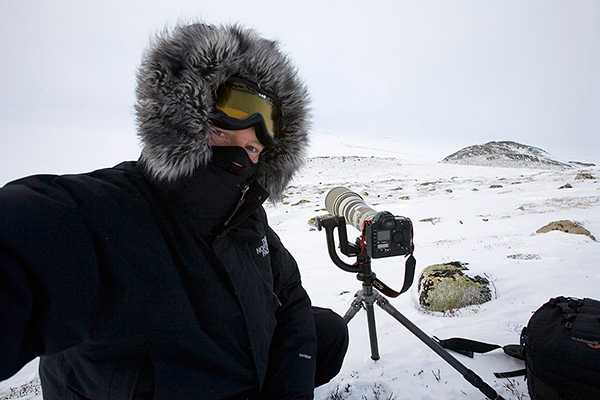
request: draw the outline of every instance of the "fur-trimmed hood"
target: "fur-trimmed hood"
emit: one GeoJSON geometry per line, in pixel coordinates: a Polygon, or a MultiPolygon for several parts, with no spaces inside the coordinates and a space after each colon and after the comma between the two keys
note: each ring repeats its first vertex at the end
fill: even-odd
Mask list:
{"type": "Polygon", "coordinates": [[[304,162],[308,145],[308,133],[310,126],[309,97],[306,89],[288,58],[279,50],[276,42],[260,38],[256,32],[237,26],[212,26],[199,23],[190,25],[181,25],[157,35],[144,55],[137,77],[136,105],[138,132],[142,142],[142,160],[156,179],[173,181],[193,174],[197,167],[210,161],[212,153],[208,143],[210,120],[217,89],[231,77],[236,76],[252,81],[279,99],[281,117],[276,145],[268,147],[262,152],[255,176],[258,182],[268,191],[271,201],[276,202],[295,173],[304,162]]]}

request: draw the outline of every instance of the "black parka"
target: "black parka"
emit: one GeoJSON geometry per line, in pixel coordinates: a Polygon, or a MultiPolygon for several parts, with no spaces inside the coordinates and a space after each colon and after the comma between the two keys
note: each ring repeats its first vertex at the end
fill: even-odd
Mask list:
{"type": "Polygon", "coordinates": [[[0,380],[6,378],[36,356],[41,354],[41,375],[45,398],[117,399],[154,396],[158,399],[214,399],[258,394],[265,398],[311,398],[314,381],[316,338],[309,300],[301,285],[297,265],[268,225],[262,202],[268,197],[275,203],[306,158],[310,125],[309,94],[287,56],[279,50],[278,44],[238,25],[218,26],[196,23],[176,26],[157,34],[144,54],[137,76],[135,110],[141,147],[140,161],[83,175],[30,177],[7,185],[0,192],[0,380]],[[252,183],[246,191],[246,180],[215,168],[210,140],[215,98],[219,88],[233,77],[248,79],[277,100],[276,141],[261,152],[252,183]],[[236,206],[244,191],[244,202],[236,206]]]}
{"type": "Polygon", "coordinates": [[[64,176],[35,176],[14,182],[0,189],[0,380],[8,377],[33,358],[41,354],[41,372],[45,398],[127,399],[148,389],[158,399],[215,399],[260,393],[263,398],[312,398],[316,349],[314,325],[309,298],[302,287],[296,263],[269,226],[262,205],[267,193],[257,184],[246,185],[245,179],[232,175],[210,164],[197,170],[193,177],[168,183],[152,179],[142,163],[130,162],[88,174],[64,176]],[[245,198],[241,207],[236,203],[242,190],[245,198]]]}

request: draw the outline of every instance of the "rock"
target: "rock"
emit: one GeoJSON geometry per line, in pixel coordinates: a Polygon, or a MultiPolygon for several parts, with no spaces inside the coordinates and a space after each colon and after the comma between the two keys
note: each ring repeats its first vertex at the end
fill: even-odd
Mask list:
{"type": "Polygon", "coordinates": [[[523,253],[520,253],[516,254],[508,255],[507,258],[518,260],[539,260],[542,258],[537,254],[523,253]]]}
{"type": "Polygon", "coordinates": [[[561,220],[559,221],[554,221],[538,229],[535,233],[546,233],[555,230],[561,231],[566,233],[575,234],[580,234],[585,235],[596,241],[595,237],[586,229],[578,223],[572,221],[566,220],[561,220]]]}
{"type": "Polygon", "coordinates": [[[484,303],[491,300],[492,296],[488,280],[479,276],[472,278],[464,274],[463,271],[468,270],[462,262],[451,262],[451,263],[431,265],[424,269],[420,275],[418,281],[419,303],[425,310],[442,312],[484,303]]]}
{"type": "Polygon", "coordinates": [[[311,227],[317,227],[317,218],[324,219],[333,217],[332,216],[332,215],[328,213],[326,214],[315,217],[310,218],[307,222],[311,227]]]}
{"type": "Polygon", "coordinates": [[[591,180],[598,179],[589,172],[583,171],[577,174],[575,179],[578,180],[587,180],[587,179],[591,180]]]}
{"type": "Polygon", "coordinates": [[[301,200],[296,203],[292,204],[292,206],[302,205],[303,204],[310,203],[310,200],[303,199],[301,200]]]}

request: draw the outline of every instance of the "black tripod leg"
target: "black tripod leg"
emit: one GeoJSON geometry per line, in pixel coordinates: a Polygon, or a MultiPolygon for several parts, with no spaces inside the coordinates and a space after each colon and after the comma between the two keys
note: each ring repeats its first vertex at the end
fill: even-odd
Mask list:
{"type": "Polygon", "coordinates": [[[374,360],[378,360],[380,359],[378,347],[378,342],[377,337],[375,319],[373,302],[369,304],[366,304],[367,319],[368,325],[369,334],[371,351],[371,358],[374,360]]]}
{"type": "Polygon", "coordinates": [[[343,318],[347,325],[363,306],[366,309],[370,343],[371,351],[371,358],[376,361],[380,358],[379,354],[377,337],[373,303],[374,305],[375,298],[372,293],[367,295],[361,290],[357,293],[355,298],[343,318]]]}
{"type": "Polygon", "coordinates": [[[383,309],[391,315],[410,331],[461,374],[470,383],[484,394],[487,398],[494,400],[503,400],[503,398],[491,387],[486,383],[476,374],[461,363],[443,348],[434,340],[426,334],[391,305],[388,300],[379,294],[377,294],[377,304],[383,309]]]}

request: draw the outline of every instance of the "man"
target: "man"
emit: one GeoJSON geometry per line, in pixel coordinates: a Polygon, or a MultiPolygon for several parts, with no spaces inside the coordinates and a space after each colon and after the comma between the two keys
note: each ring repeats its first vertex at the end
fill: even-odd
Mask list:
{"type": "Polygon", "coordinates": [[[138,130],[143,146],[141,160],[86,174],[61,176],[35,176],[12,182],[0,191],[0,379],[5,379],[34,357],[41,355],[40,372],[45,399],[248,399],[311,399],[314,386],[325,383],[338,372],[347,347],[347,331],[342,319],[330,310],[313,308],[302,286],[297,264],[270,227],[261,204],[268,198],[276,202],[305,157],[308,126],[308,96],[291,64],[274,43],[238,27],[218,27],[196,24],[177,27],[157,38],[146,53],[138,74],[137,105],[138,130]]]}

